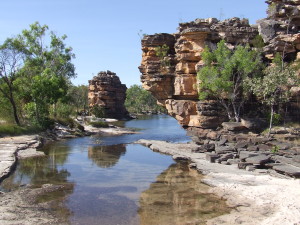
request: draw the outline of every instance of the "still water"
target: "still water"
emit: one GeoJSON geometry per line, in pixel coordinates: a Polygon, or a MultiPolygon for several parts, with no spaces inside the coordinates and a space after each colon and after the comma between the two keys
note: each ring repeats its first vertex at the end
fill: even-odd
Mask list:
{"type": "Polygon", "coordinates": [[[123,126],[140,129],[138,134],[104,137],[95,136],[71,139],[62,141],[46,146],[43,150],[48,157],[21,160],[14,174],[4,181],[1,188],[6,191],[25,185],[37,188],[47,184],[55,184],[64,185],[65,189],[44,194],[37,198],[37,203],[55,201],[55,205],[52,209],[54,214],[67,224],[135,225],[204,224],[207,219],[229,212],[224,202],[212,195],[205,193],[209,187],[201,183],[202,176],[194,170],[189,169],[186,163],[177,163],[169,156],[153,152],[147,148],[131,143],[142,138],[178,142],[190,141],[184,131],[173,118],[166,116],[152,116],[147,118],[125,122],[123,126]]]}

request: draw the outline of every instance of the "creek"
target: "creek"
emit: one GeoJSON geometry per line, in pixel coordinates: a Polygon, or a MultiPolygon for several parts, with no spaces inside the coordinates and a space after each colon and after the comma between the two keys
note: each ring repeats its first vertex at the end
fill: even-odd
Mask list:
{"type": "Polygon", "coordinates": [[[142,139],[162,140],[174,142],[186,142],[190,140],[185,131],[178,125],[176,120],[168,116],[160,115],[145,117],[141,119],[124,122],[122,126],[137,129],[139,133],[119,136],[94,136],[70,139],[61,141],[47,145],[41,150],[46,153],[46,157],[24,159],[20,160],[14,173],[1,184],[1,190],[8,192],[26,186],[33,188],[38,188],[48,184],[59,185],[64,185],[65,189],[42,194],[36,199],[36,203],[54,202],[50,210],[66,224],[136,225],[140,224],[145,225],[158,224],[162,225],[189,224],[205,224],[205,220],[230,212],[224,201],[206,192],[210,188],[201,182],[202,176],[195,170],[190,169],[187,162],[175,162],[172,157],[153,152],[145,147],[131,143],[137,140],[142,139]]]}

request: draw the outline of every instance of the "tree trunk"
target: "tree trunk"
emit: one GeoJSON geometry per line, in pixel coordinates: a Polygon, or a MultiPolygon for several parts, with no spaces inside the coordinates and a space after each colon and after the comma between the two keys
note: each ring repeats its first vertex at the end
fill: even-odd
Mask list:
{"type": "Polygon", "coordinates": [[[273,121],[274,109],[273,105],[271,105],[271,114],[269,127],[268,138],[270,137],[272,126],[273,121]]]}
{"type": "Polygon", "coordinates": [[[17,112],[17,108],[14,100],[13,97],[8,99],[10,100],[10,102],[12,106],[14,119],[17,125],[20,126],[20,122],[17,112]]]}

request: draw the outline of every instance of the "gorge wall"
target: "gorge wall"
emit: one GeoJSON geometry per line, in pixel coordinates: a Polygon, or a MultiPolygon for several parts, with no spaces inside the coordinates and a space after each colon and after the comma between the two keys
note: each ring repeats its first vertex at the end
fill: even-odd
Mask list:
{"type": "Polygon", "coordinates": [[[214,100],[204,101],[198,101],[197,78],[197,72],[203,63],[201,59],[201,55],[206,45],[213,49],[220,40],[225,40],[228,47],[233,49],[236,45],[249,43],[251,46],[257,34],[261,34],[265,43],[264,52],[266,59],[272,59],[276,52],[284,53],[288,58],[295,59],[299,53],[300,45],[299,22],[299,0],[276,0],[272,1],[267,1],[273,11],[266,20],[260,20],[258,25],[250,25],[247,19],[234,18],[221,21],[214,18],[204,19],[197,19],[191,22],[179,24],[178,33],[174,34],[163,33],[151,35],[145,35],[142,41],[142,60],[140,68],[142,87],[151,92],[158,101],[159,104],[163,105],[171,116],[175,117],[182,126],[205,128],[217,128],[226,118],[224,112],[214,100]],[[163,46],[168,46],[168,53],[163,57],[157,55],[157,50],[163,46]],[[287,12],[292,13],[290,17],[285,17],[287,12]],[[288,29],[288,33],[283,32],[288,29]]]}
{"type": "Polygon", "coordinates": [[[112,118],[121,119],[128,118],[128,113],[124,105],[126,97],[126,92],[127,88],[125,84],[122,84],[118,76],[114,73],[110,71],[102,71],[96,76],[91,80],[89,80],[89,92],[88,97],[89,101],[89,105],[91,108],[96,105],[100,106],[104,111],[105,117],[112,118]]]}

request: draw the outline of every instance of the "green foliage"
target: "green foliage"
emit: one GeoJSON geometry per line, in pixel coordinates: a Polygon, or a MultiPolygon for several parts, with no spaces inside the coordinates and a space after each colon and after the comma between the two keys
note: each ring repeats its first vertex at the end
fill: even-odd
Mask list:
{"type": "Polygon", "coordinates": [[[64,42],[67,36],[59,37],[52,32],[48,32],[48,25],[42,25],[37,22],[29,26],[31,27],[27,30],[23,30],[22,33],[13,38],[8,38],[0,48],[0,91],[2,94],[0,98],[6,98],[10,105],[16,123],[20,125],[19,117],[28,118],[27,122],[31,122],[35,124],[39,124],[43,126],[47,124],[50,110],[53,104],[57,104],[58,101],[66,96],[69,85],[69,79],[75,77],[75,68],[71,61],[74,56],[70,47],[66,47],[64,42]],[[1,68],[8,68],[2,65],[12,65],[12,66],[5,70],[1,68]]]}
{"type": "Polygon", "coordinates": [[[280,148],[276,145],[272,147],[271,152],[272,153],[276,154],[277,152],[278,154],[279,149],[280,148]]]}
{"type": "Polygon", "coordinates": [[[44,130],[40,127],[32,126],[22,126],[22,127],[15,124],[9,123],[0,123],[0,137],[1,135],[5,136],[7,135],[12,136],[26,134],[31,134],[44,130]]]}
{"type": "Polygon", "coordinates": [[[88,109],[88,88],[86,85],[82,85],[76,86],[71,85],[69,88],[68,93],[66,97],[67,97],[68,104],[73,106],[76,110],[76,113],[79,114],[80,112],[84,112],[86,113],[88,109]]]}
{"type": "Polygon", "coordinates": [[[75,129],[76,128],[80,130],[80,131],[84,131],[84,127],[83,126],[73,119],[69,117],[61,118],[62,117],[58,117],[54,119],[56,122],[62,125],[67,126],[73,129],[73,128],[75,129]]]}
{"type": "Polygon", "coordinates": [[[58,102],[54,108],[53,106],[53,112],[51,113],[54,117],[63,118],[68,118],[72,115],[74,115],[74,109],[72,105],[67,103],[58,102]],[[53,115],[56,114],[55,116],[53,115]],[[54,112],[55,110],[55,114],[54,112]]]}
{"type": "Polygon", "coordinates": [[[268,66],[264,71],[264,76],[251,79],[247,79],[247,84],[262,103],[272,106],[280,103],[284,103],[288,101],[290,97],[290,94],[288,86],[299,85],[299,79],[294,69],[290,66],[286,64],[282,67],[276,63],[275,65],[268,66]]]}
{"type": "Polygon", "coordinates": [[[105,113],[105,109],[102,107],[98,105],[94,105],[91,110],[91,112],[95,117],[100,118],[104,118],[106,117],[105,113]]]}
{"type": "MultiPolygon", "coordinates": [[[[272,120],[272,125],[279,125],[281,124],[283,120],[282,116],[278,113],[276,113],[274,112],[272,120]]],[[[268,113],[267,116],[268,121],[270,122],[271,118],[271,113],[268,113]]]]}
{"type": "Polygon", "coordinates": [[[237,46],[235,50],[231,51],[226,45],[224,40],[220,41],[217,46],[217,50],[211,51],[207,46],[202,54],[202,58],[204,62],[204,66],[198,71],[198,80],[200,81],[199,88],[199,100],[209,99],[217,99],[222,105],[226,109],[229,119],[235,118],[236,121],[239,121],[240,114],[240,110],[244,102],[247,98],[248,90],[244,88],[244,80],[248,77],[256,76],[260,71],[262,64],[259,55],[256,51],[251,50],[249,46],[237,46]]]}
{"type": "Polygon", "coordinates": [[[282,58],[277,54],[272,65],[268,66],[264,71],[264,76],[250,79],[246,80],[247,85],[252,92],[257,96],[258,100],[270,107],[270,118],[269,135],[270,135],[274,119],[277,120],[276,115],[274,111],[274,106],[288,102],[290,98],[290,87],[299,85],[300,81],[297,73],[294,67],[283,62],[282,58]]]}
{"type": "Polygon", "coordinates": [[[257,34],[259,35],[256,35],[255,37],[252,41],[253,46],[258,49],[262,49],[265,45],[265,44],[261,35],[257,34]]]}
{"type": "Polygon", "coordinates": [[[160,106],[157,105],[156,100],[151,94],[151,93],[145,90],[139,85],[132,85],[131,87],[127,89],[126,94],[125,106],[129,113],[141,113],[149,111],[152,112],[165,112],[165,109],[160,106]]]}
{"type": "Polygon", "coordinates": [[[97,128],[105,128],[109,127],[109,124],[107,122],[101,121],[92,121],[88,123],[90,124],[90,125],[97,128]]]}
{"type": "Polygon", "coordinates": [[[169,48],[170,47],[165,44],[164,45],[156,47],[155,49],[156,55],[157,56],[160,58],[161,68],[161,69],[165,69],[166,67],[170,66],[170,62],[166,57],[168,54],[169,48]]]}

